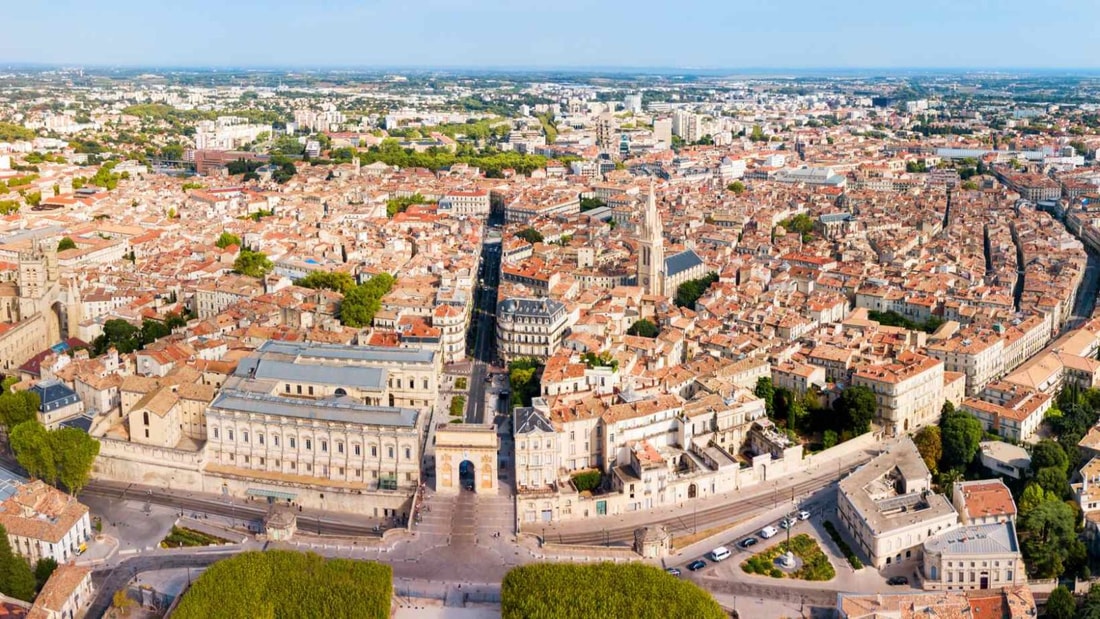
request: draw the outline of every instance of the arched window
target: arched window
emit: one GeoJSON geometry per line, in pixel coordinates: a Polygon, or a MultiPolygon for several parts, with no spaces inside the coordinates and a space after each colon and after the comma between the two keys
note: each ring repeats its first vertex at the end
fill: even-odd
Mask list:
{"type": "Polygon", "coordinates": [[[347,394],[346,390],[342,388],[336,388],[334,392],[335,396],[346,396],[347,394]]]}

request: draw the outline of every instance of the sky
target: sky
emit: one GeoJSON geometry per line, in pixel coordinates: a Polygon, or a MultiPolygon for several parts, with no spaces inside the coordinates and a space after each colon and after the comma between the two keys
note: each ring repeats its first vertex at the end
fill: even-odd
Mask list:
{"type": "Polygon", "coordinates": [[[922,0],[915,2],[884,0],[541,0],[175,0],[28,0],[6,2],[0,17],[0,64],[33,63],[91,66],[102,65],[200,67],[463,67],[467,68],[650,67],[730,69],[748,68],[1100,68],[1095,26],[1100,20],[1100,2],[1093,0],[922,0]]]}

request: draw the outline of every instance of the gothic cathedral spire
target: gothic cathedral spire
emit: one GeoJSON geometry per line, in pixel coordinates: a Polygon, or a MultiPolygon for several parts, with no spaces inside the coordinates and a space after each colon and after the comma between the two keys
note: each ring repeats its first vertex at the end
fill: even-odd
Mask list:
{"type": "Polygon", "coordinates": [[[647,202],[643,215],[638,237],[638,244],[639,248],[637,282],[647,295],[664,295],[664,277],[663,226],[657,207],[653,185],[651,181],[647,202]]]}

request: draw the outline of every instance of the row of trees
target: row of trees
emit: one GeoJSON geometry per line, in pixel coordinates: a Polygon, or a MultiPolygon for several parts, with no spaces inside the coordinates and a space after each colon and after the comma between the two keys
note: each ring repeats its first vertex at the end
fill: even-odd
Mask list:
{"type": "Polygon", "coordinates": [[[174,329],[186,325],[186,320],[181,316],[172,312],[164,321],[144,318],[140,328],[123,319],[111,319],[106,321],[103,326],[103,333],[92,341],[92,352],[94,356],[102,355],[113,346],[121,354],[127,354],[141,349],[145,346],[171,334],[174,329]]]}
{"type": "Polygon", "coordinates": [[[59,481],[73,494],[78,493],[88,482],[92,466],[100,449],[100,443],[83,430],[65,427],[49,431],[35,418],[16,425],[10,432],[10,444],[18,462],[32,476],[56,486],[59,481]]]}
{"type": "Polygon", "coordinates": [[[563,619],[597,617],[621,617],[663,619],[670,617],[693,617],[701,619],[719,619],[727,616],[721,607],[703,590],[693,583],[670,576],[658,568],[638,563],[581,565],[553,563],[542,563],[513,568],[504,578],[501,591],[502,615],[504,619],[542,617],[563,619]]]}
{"type": "Polygon", "coordinates": [[[326,559],[316,554],[274,550],[265,552],[248,552],[214,563],[193,584],[183,596],[173,616],[182,619],[207,619],[253,617],[279,618],[306,615],[384,619],[390,616],[392,589],[392,569],[385,564],[345,559],[326,559]]]}
{"type": "Polygon", "coordinates": [[[371,324],[374,316],[381,307],[381,298],[391,290],[396,280],[390,273],[379,273],[363,284],[343,289],[344,297],[340,304],[339,311],[339,318],[344,325],[355,328],[365,327],[371,324]]]}
{"type": "Polygon", "coordinates": [[[521,174],[528,174],[533,171],[545,167],[547,160],[544,156],[489,150],[453,153],[448,150],[431,148],[424,152],[416,152],[411,149],[402,148],[396,140],[384,140],[382,144],[360,152],[360,161],[365,165],[380,161],[388,165],[395,165],[405,168],[424,168],[435,170],[449,167],[457,163],[464,163],[481,168],[489,177],[500,177],[503,169],[512,169],[521,174]]]}
{"type": "Polygon", "coordinates": [[[717,282],[719,278],[717,273],[712,272],[701,278],[686,281],[678,286],[674,299],[674,303],[678,306],[694,309],[695,305],[698,300],[710,287],[713,283],[717,282]]]}

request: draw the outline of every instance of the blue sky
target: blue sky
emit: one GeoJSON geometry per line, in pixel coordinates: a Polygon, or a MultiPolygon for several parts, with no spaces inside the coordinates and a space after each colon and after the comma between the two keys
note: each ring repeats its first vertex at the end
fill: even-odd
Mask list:
{"type": "Polygon", "coordinates": [[[28,0],[6,2],[0,18],[0,63],[36,63],[195,66],[353,66],[574,67],[597,66],[739,68],[929,67],[1098,68],[1100,61],[1094,29],[1100,18],[1100,2],[1091,0],[929,0],[898,2],[894,0],[643,0],[613,0],[294,0],[28,0]]]}

